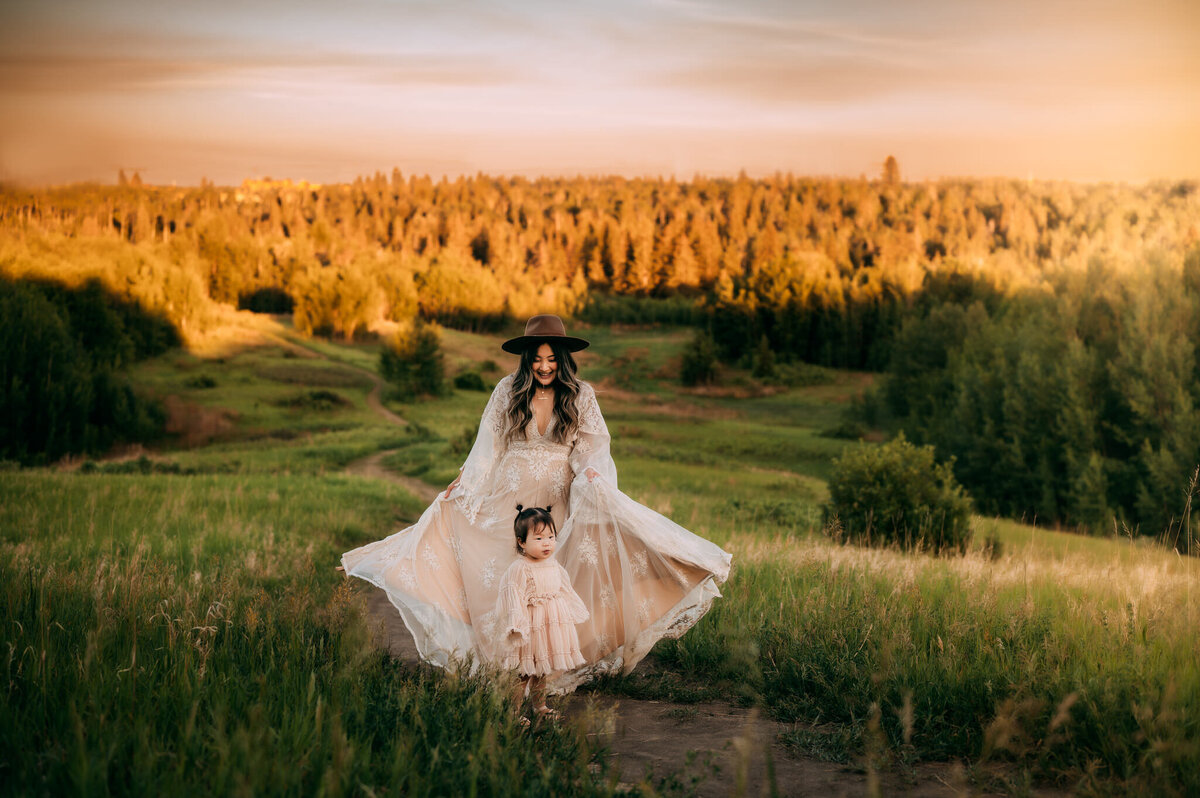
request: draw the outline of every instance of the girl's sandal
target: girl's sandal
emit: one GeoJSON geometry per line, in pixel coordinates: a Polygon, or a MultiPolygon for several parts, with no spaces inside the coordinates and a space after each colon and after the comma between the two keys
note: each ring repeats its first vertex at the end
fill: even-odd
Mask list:
{"type": "Polygon", "coordinates": [[[561,719],[561,716],[559,712],[547,706],[543,706],[536,709],[535,712],[539,720],[550,720],[555,721],[561,719]]]}
{"type": "Polygon", "coordinates": [[[517,725],[523,729],[527,729],[531,726],[531,722],[527,717],[522,716],[517,719],[517,725]]]}

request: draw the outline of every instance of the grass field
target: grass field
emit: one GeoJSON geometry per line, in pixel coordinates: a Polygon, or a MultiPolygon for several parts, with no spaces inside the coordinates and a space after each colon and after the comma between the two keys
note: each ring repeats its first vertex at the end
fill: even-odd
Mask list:
{"type": "MultiPolygon", "coordinates": [[[[438,400],[388,406],[411,423],[405,429],[380,420],[365,403],[379,344],[284,343],[202,359],[177,351],[137,367],[136,382],[175,402],[176,441],[137,459],[0,473],[0,651],[6,659],[6,696],[0,711],[0,792],[13,794],[178,793],[464,794],[504,792],[610,794],[616,788],[596,751],[570,727],[539,732],[534,746],[516,733],[499,690],[485,682],[399,667],[370,645],[364,609],[331,569],[342,551],[384,536],[415,518],[422,506],[400,488],[343,474],[348,462],[389,449],[386,466],[442,485],[453,478],[488,394],[461,390],[438,400]]],[[[681,640],[661,642],[647,668],[588,687],[593,691],[686,701],[735,697],[796,725],[786,740],[800,755],[903,768],[919,760],[957,758],[985,780],[989,762],[1010,763],[1008,791],[1046,780],[1086,794],[1194,794],[1200,790],[1200,655],[1197,566],[1144,541],[1088,538],[978,517],[974,543],[965,558],[937,558],[830,544],[819,532],[830,462],[849,443],[826,435],[871,377],[834,372],[818,385],[765,393],[735,373],[730,391],[684,391],[671,377],[687,331],[592,328],[581,368],[597,385],[624,491],[731,550],[735,569],[713,611],[681,640]]],[[[494,359],[493,380],[514,364],[491,337],[444,331],[450,373],[494,359]]]]}

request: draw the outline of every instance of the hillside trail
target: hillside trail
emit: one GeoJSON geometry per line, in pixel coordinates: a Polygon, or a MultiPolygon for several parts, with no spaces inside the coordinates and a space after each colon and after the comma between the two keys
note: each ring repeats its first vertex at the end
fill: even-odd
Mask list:
{"type": "MultiPolygon", "coordinates": [[[[732,795],[830,796],[895,795],[925,798],[987,794],[969,787],[964,769],[956,764],[922,764],[902,773],[869,774],[862,769],[794,755],[780,742],[780,735],[797,727],[763,717],[759,711],[717,702],[682,704],[593,694],[574,694],[559,701],[565,722],[579,724],[587,735],[603,744],[619,774],[619,785],[649,784],[657,790],[713,798],[732,795]]],[[[416,666],[422,664],[411,634],[384,591],[366,583],[367,609],[378,640],[397,659],[416,666]]],[[[363,478],[384,480],[396,483],[425,503],[432,503],[441,488],[391,471],[382,462],[397,449],[380,451],[348,464],[346,472],[363,478]]],[[[373,373],[343,361],[341,365],[370,377],[374,385],[366,400],[379,417],[403,426],[408,422],[383,406],[380,398],[383,380],[373,373]]],[[[327,359],[324,354],[289,341],[294,346],[313,356],[327,359]]]]}
{"type": "Polygon", "coordinates": [[[331,357],[325,353],[310,347],[286,334],[272,334],[268,339],[301,357],[326,360],[337,363],[344,369],[366,377],[372,382],[372,388],[366,396],[366,403],[372,412],[389,422],[401,426],[408,426],[407,421],[384,406],[381,397],[385,383],[384,379],[374,372],[343,360],[331,357]]]}

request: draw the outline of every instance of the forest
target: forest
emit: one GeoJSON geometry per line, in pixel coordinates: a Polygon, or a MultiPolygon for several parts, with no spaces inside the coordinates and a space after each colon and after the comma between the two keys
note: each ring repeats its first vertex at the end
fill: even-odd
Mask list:
{"type": "MultiPolygon", "coordinates": [[[[0,190],[0,272],[14,287],[36,279],[78,290],[92,279],[114,298],[170,322],[189,345],[220,329],[233,309],[290,314],[301,333],[354,340],[418,317],[474,332],[504,329],[534,312],[555,312],[594,324],[685,324],[696,328],[723,361],[769,381],[773,368],[799,362],[880,372],[879,388],[855,406],[861,421],[935,446],[983,511],[1083,529],[1155,536],[1181,547],[1200,448],[1200,367],[1194,345],[1200,330],[1200,186],[1187,180],[1138,186],[979,179],[904,183],[893,169],[875,181],[778,176],[762,179],[503,178],[480,175],[451,180],[378,173],[341,186],[249,179],[240,186],[160,187],[127,180],[123,185],[0,190]]],[[[50,309],[44,304],[22,316],[4,314],[4,336],[50,309]]],[[[3,402],[26,390],[4,367],[3,402]]],[[[26,461],[38,443],[2,455],[26,461]]]]}
{"type": "Polygon", "coordinates": [[[165,418],[159,403],[136,393],[120,374],[121,366],[162,352],[181,343],[173,324],[109,293],[93,278],[74,291],[52,282],[14,281],[0,275],[0,402],[0,457],[28,463],[51,461],[69,453],[105,451],[115,443],[150,440],[162,434],[165,418]]]}

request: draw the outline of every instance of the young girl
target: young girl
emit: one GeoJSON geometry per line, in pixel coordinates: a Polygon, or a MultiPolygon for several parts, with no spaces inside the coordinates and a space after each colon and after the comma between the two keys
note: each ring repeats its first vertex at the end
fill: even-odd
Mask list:
{"type": "Polygon", "coordinates": [[[585,665],[575,625],[588,619],[590,613],[571,585],[567,572],[553,557],[557,542],[557,530],[549,508],[516,506],[518,511],[514,524],[517,551],[520,555],[505,572],[500,583],[495,615],[501,636],[500,654],[502,667],[517,670],[522,680],[514,700],[520,706],[523,695],[528,694],[538,717],[556,716],[545,704],[547,676],[585,665]]]}

